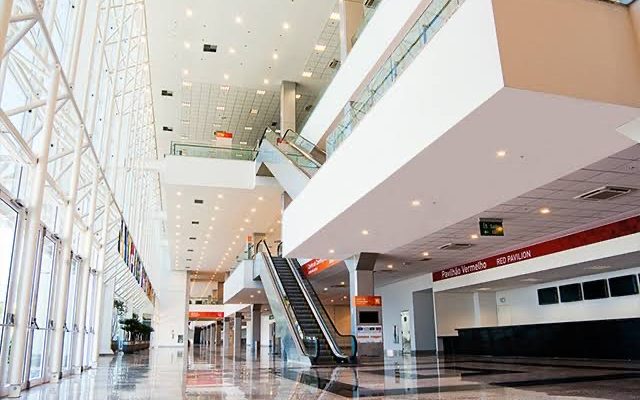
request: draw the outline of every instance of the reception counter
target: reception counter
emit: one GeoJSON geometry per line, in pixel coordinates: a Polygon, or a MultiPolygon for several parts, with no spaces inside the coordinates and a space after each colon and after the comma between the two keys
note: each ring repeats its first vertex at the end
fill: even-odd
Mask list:
{"type": "Polygon", "coordinates": [[[457,329],[458,336],[441,336],[445,354],[511,356],[580,358],[599,359],[629,359],[640,360],[640,318],[618,319],[521,325],[457,329]]]}

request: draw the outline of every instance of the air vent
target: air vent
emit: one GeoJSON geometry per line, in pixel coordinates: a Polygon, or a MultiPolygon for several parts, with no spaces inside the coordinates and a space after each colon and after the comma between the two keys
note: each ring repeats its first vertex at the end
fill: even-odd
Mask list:
{"type": "Polygon", "coordinates": [[[636,189],[626,187],[608,186],[604,186],[599,188],[583,194],[579,196],[575,197],[575,199],[579,199],[595,201],[599,201],[608,200],[622,196],[628,194],[636,189]]]}
{"type": "Polygon", "coordinates": [[[277,126],[277,122],[272,122],[271,125],[272,127],[276,127],[277,126]]]}
{"type": "Polygon", "coordinates": [[[428,258],[423,258],[418,261],[422,262],[426,262],[431,260],[431,258],[427,257],[428,258]]]}
{"type": "Polygon", "coordinates": [[[440,250],[462,250],[467,249],[473,246],[472,244],[468,243],[449,243],[439,247],[440,250]]]}
{"type": "Polygon", "coordinates": [[[187,249],[187,252],[194,252],[194,249],[187,249]]]}
{"type": "Polygon", "coordinates": [[[163,126],[162,130],[165,131],[169,132],[173,132],[173,128],[168,126],[163,126]]]}
{"type": "Polygon", "coordinates": [[[199,199],[195,199],[194,202],[196,204],[203,204],[204,202],[203,200],[199,199]]]}
{"type": "Polygon", "coordinates": [[[192,261],[192,259],[188,258],[187,257],[186,261],[192,261]]]}
{"type": "Polygon", "coordinates": [[[307,112],[311,111],[311,110],[313,107],[313,105],[308,105],[304,107],[305,112],[307,112]]]}
{"type": "Polygon", "coordinates": [[[206,52],[210,52],[214,53],[217,52],[217,45],[208,44],[204,44],[203,47],[203,51],[206,52]]]}
{"type": "Polygon", "coordinates": [[[199,225],[199,221],[192,221],[191,223],[194,225],[199,225]]]}
{"type": "Polygon", "coordinates": [[[334,59],[331,60],[328,65],[329,68],[336,70],[338,69],[340,65],[340,61],[339,60],[334,58],[334,59]]]}
{"type": "Polygon", "coordinates": [[[196,240],[196,237],[189,237],[189,240],[196,240]]]}
{"type": "Polygon", "coordinates": [[[173,91],[169,90],[162,90],[161,93],[162,96],[172,97],[173,95],[173,91]]]}

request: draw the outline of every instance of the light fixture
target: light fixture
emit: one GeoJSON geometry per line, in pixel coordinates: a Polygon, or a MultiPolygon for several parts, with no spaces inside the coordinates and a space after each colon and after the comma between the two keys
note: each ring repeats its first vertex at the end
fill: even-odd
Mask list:
{"type": "Polygon", "coordinates": [[[261,196],[259,196],[258,199],[259,201],[263,201],[265,199],[261,196]]]}
{"type": "Polygon", "coordinates": [[[213,230],[213,226],[209,226],[209,230],[213,230]]]}
{"type": "Polygon", "coordinates": [[[335,250],[334,249],[330,249],[329,252],[330,254],[334,254],[335,252],[335,250]]]}
{"type": "Polygon", "coordinates": [[[185,68],[185,69],[182,70],[183,77],[184,76],[190,75],[189,74],[189,70],[185,68]]]}
{"type": "Polygon", "coordinates": [[[219,111],[224,111],[225,109],[225,107],[223,106],[216,106],[216,110],[219,111]]]}
{"type": "Polygon", "coordinates": [[[264,90],[257,90],[256,93],[258,95],[263,95],[267,92],[264,90]]]}
{"type": "Polygon", "coordinates": [[[393,264],[388,264],[387,267],[389,269],[393,269],[393,264]]]}
{"type": "Polygon", "coordinates": [[[235,245],[236,243],[236,241],[234,241],[233,240],[232,245],[235,245]]]}
{"type": "Polygon", "coordinates": [[[217,211],[220,209],[219,206],[214,206],[214,210],[217,211]]]}
{"type": "Polygon", "coordinates": [[[180,104],[184,107],[190,107],[191,105],[191,104],[187,102],[183,102],[180,104]]]}
{"type": "Polygon", "coordinates": [[[310,71],[304,71],[302,74],[302,76],[306,78],[310,78],[311,77],[313,73],[310,71]]]}
{"type": "Polygon", "coordinates": [[[258,114],[258,110],[256,109],[251,109],[250,112],[250,114],[256,115],[258,114]]]}
{"type": "Polygon", "coordinates": [[[217,198],[219,199],[223,199],[224,198],[223,194],[217,194],[217,198]]]}
{"type": "Polygon", "coordinates": [[[242,227],[239,229],[242,233],[244,230],[244,228],[242,227]]]}
{"type": "Polygon", "coordinates": [[[192,85],[192,83],[188,81],[183,81],[182,84],[184,87],[191,87],[192,85]]]}
{"type": "Polygon", "coordinates": [[[181,228],[181,225],[176,225],[176,228],[181,228]]]}
{"type": "Polygon", "coordinates": [[[227,80],[229,79],[229,75],[225,73],[223,76],[224,79],[227,80]]]}
{"type": "Polygon", "coordinates": [[[224,86],[220,86],[220,90],[225,91],[229,91],[230,87],[227,85],[222,85],[224,86]]]}
{"type": "Polygon", "coordinates": [[[190,49],[191,47],[191,46],[190,42],[186,41],[184,41],[184,45],[185,49],[190,49]]]}
{"type": "Polygon", "coordinates": [[[543,208],[542,208],[538,211],[542,214],[548,214],[552,211],[549,208],[545,207],[543,208]]]}
{"type": "Polygon", "coordinates": [[[325,286],[324,291],[328,291],[328,288],[326,287],[325,286]]]}
{"type": "Polygon", "coordinates": [[[422,253],[422,256],[427,257],[429,256],[429,252],[426,251],[422,253]]]}
{"type": "Polygon", "coordinates": [[[479,236],[476,234],[471,234],[470,237],[472,239],[478,239],[479,236]]]}
{"type": "Polygon", "coordinates": [[[204,241],[205,244],[208,244],[210,242],[208,241],[204,241]]]}
{"type": "Polygon", "coordinates": [[[411,204],[413,207],[417,207],[421,205],[421,201],[419,200],[413,200],[411,203],[411,204]]]}
{"type": "Polygon", "coordinates": [[[254,298],[254,295],[250,295],[250,298],[254,298]]]}
{"type": "Polygon", "coordinates": [[[262,293],[261,290],[258,290],[257,293],[260,294],[262,293]]]}
{"type": "Polygon", "coordinates": [[[241,237],[238,235],[236,235],[236,239],[239,239],[241,237]]]}
{"type": "Polygon", "coordinates": [[[289,23],[285,22],[284,22],[282,26],[284,28],[282,29],[288,30],[290,27],[289,23]]]}
{"type": "Polygon", "coordinates": [[[363,235],[368,235],[369,233],[369,231],[365,229],[366,230],[362,230],[361,233],[363,235]]]}
{"type": "Polygon", "coordinates": [[[265,78],[263,81],[264,84],[269,84],[269,79],[265,78]]]}
{"type": "Polygon", "coordinates": [[[181,196],[183,194],[179,191],[177,192],[176,193],[177,196],[181,196]]]}
{"type": "Polygon", "coordinates": [[[245,218],[244,221],[246,223],[250,223],[250,220],[247,218],[245,218]]]}
{"type": "Polygon", "coordinates": [[[177,207],[176,208],[180,209],[181,207],[181,205],[179,204],[175,206],[177,207]]]}
{"type": "Polygon", "coordinates": [[[244,127],[244,130],[249,131],[253,130],[252,129],[252,127],[248,126],[244,127]]]}
{"type": "Polygon", "coordinates": [[[272,56],[273,59],[276,60],[279,58],[278,53],[273,53],[272,56]]]}
{"type": "Polygon", "coordinates": [[[296,94],[295,98],[298,99],[302,98],[301,97],[301,94],[296,94]]]}
{"type": "Polygon", "coordinates": [[[235,54],[236,52],[235,48],[231,47],[230,47],[228,51],[229,51],[230,54],[235,54]]]}
{"type": "Polygon", "coordinates": [[[326,49],[326,45],[316,44],[314,48],[317,51],[321,52],[325,50],[326,49]]]}
{"type": "Polygon", "coordinates": [[[240,141],[240,143],[239,141],[240,145],[247,145],[247,142],[245,141],[240,141]]]}
{"type": "Polygon", "coordinates": [[[331,299],[330,302],[333,303],[334,301],[334,299],[331,299]]]}
{"type": "Polygon", "coordinates": [[[211,217],[211,221],[215,221],[215,217],[211,217]]]}
{"type": "Polygon", "coordinates": [[[340,20],[340,14],[337,12],[332,12],[330,16],[330,19],[333,20],[340,20]]]}
{"type": "Polygon", "coordinates": [[[506,150],[498,150],[496,153],[496,157],[501,158],[505,157],[507,153],[506,154],[506,150]]]}
{"type": "Polygon", "coordinates": [[[256,211],[256,208],[252,208],[250,211],[253,213],[257,212],[256,211]]]}
{"type": "Polygon", "coordinates": [[[241,24],[243,22],[242,17],[238,16],[235,17],[235,21],[237,24],[241,24]]]}
{"type": "Polygon", "coordinates": [[[341,286],[344,286],[345,284],[344,280],[343,282],[342,280],[340,283],[341,286]]]}
{"type": "Polygon", "coordinates": [[[182,234],[180,232],[176,232],[176,236],[180,236],[182,234]]]}

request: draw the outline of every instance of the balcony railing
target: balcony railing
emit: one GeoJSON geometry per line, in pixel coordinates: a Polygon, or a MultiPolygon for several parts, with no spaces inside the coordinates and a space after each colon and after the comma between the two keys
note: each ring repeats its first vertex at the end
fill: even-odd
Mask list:
{"type": "Polygon", "coordinates": [[[335,151],[370,110],[384,95],[413,61],[416,57],[455,12],[465,0],[433,0],[412,26],[406,35],[380,67],[366,86],[361,90],[356,99],[345,106],[344,116],[327,138],[327,152],[329,156],[335,151]]]}
{"type": "Polygon", "coordinates": [[[247,147],[219,147],[211,145],[187,143],[182,143],[172,142],[171,147],[171,155],[207,158],[223,159],[230,160],[237,160],[252,161],[256,159],[258,152],[255,148],[247,147]]]}

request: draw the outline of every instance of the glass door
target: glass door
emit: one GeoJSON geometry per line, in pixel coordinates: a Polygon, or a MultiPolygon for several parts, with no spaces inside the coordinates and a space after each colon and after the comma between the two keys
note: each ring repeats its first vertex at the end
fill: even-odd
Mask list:
{"type": "Polygon", "coordinates": [[[94,327],[95,306],[96,302],[95,296],[96,282],[96,273],[94,269],[90,270],[89,280],[87,304],[85,328],[83,367],[90,367],[92,355],[94,335],[95,334],[94,327]]]}
{"type": "Polygon", "coordinates": [[[75,311],[77,296],[77,288],[80,263],[80,258],[72,255],[68,291],[67,307],[66,314],[63,348],[62,371],[64,375],[69,374],[71,370],[72,365],[73,341],[74,337],[77,332],[77,325],[75,325],[75,311]]]}
{"type": "MultiPolygon", "coordinates": [[[[16,250],[20,243],[20,238],[17,234],[20,230],[23,215],[10,205],[8,200],[1,191],[0,194],[0,376],[2,379],[2,387],[4,388],[6,381],[6,375],[8,371],[8,362],[11,345],[11,340],[14,316],[9,311],[9,301],[11,297],[9,294],[11,283],[16,281],[12,277],[15,272],[19,254],[16,250]]],[[[1,395],[7,394],[3,392],[1,395]]]]}
{"type": "Polygon", "coordinates": [[[58,246],[54,240],[43,232],[40,242],[39,255],[40,262],[35,266],[33,292],[31,302],[31,312],[27,352],[25,361],[25,381],[29,381],[29,387],[43,382],[47,357],[46,350],[50,332],[48,324],[52,292],[53,278],[58,246]]]}

